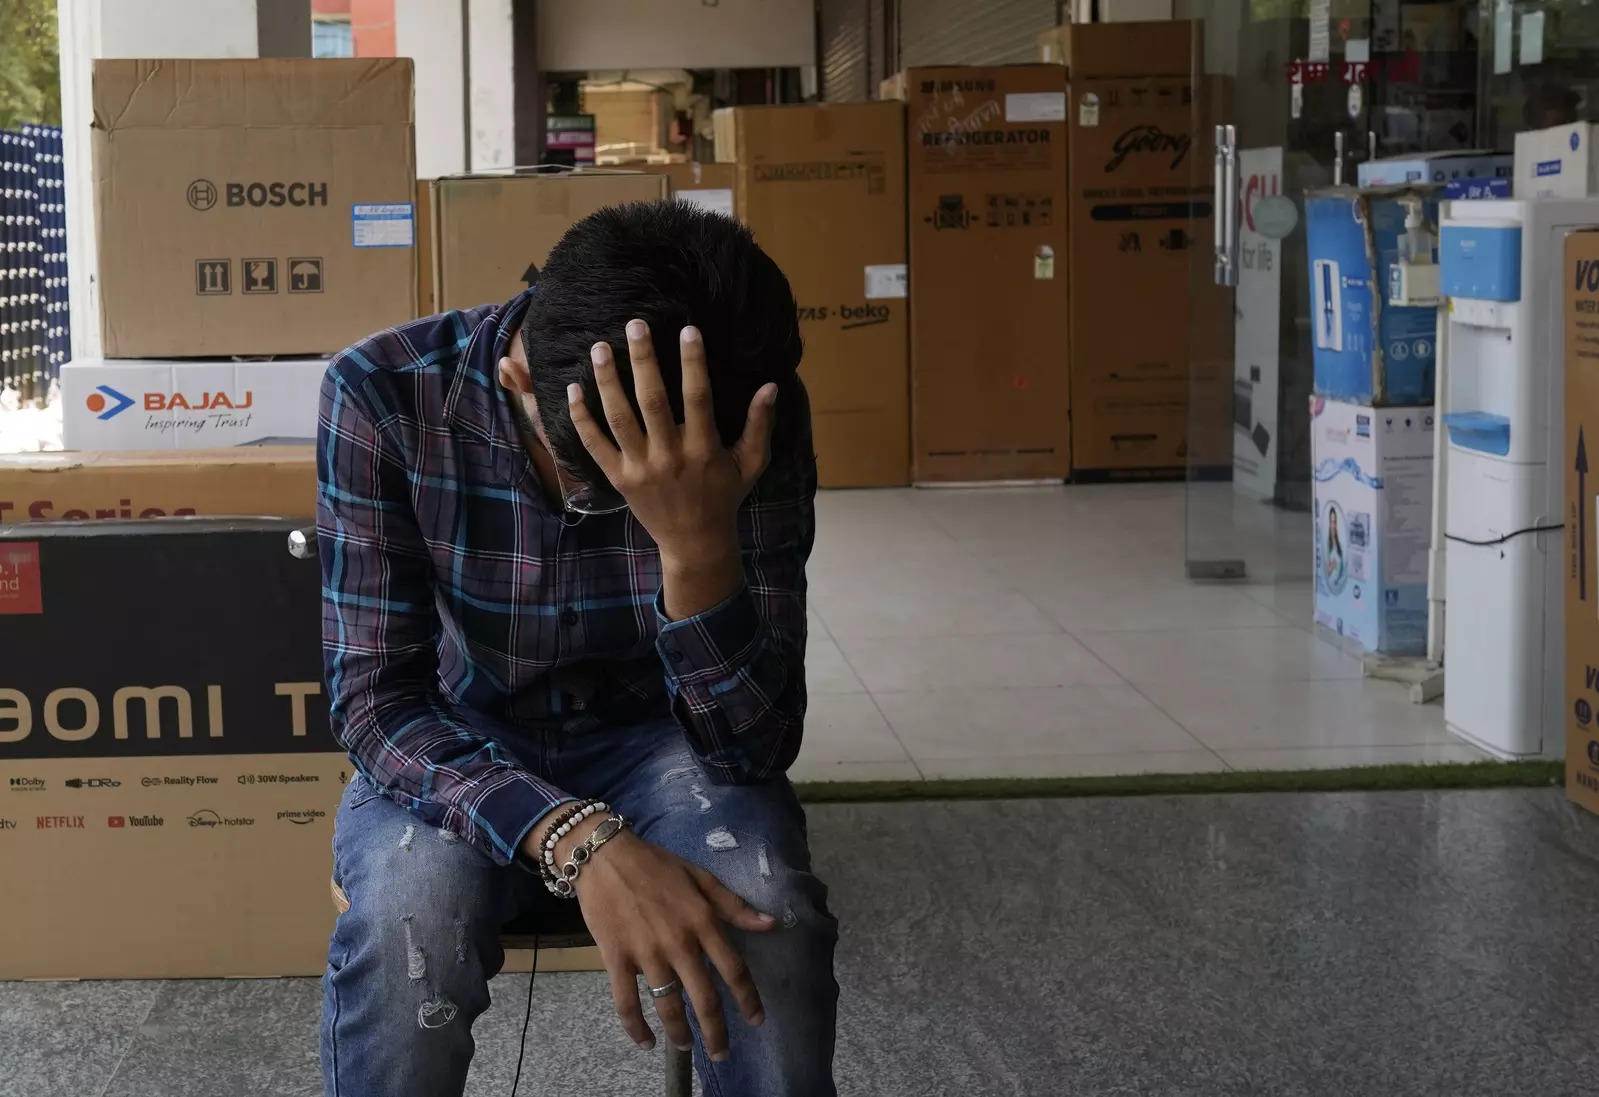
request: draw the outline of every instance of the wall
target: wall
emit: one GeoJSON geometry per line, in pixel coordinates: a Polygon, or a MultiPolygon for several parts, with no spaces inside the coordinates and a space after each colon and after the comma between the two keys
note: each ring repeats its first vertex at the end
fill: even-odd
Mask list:
{"type": "Polygon", "coordinates": [[[471,170],[491,170],[515,166],[515,106],[514,102],[512,0],[470,0],[471,170]]]}
{"type": "Polygon", "coordinates": [[[356,56],[365,57],[383,57],[396,56],[395,14],[395,0],[346,0],[349,8],[356,56]]]}
{"type": "Polygon", "coordinates": [[[815,65],[814,3],[810,0],[722,0],[712,5],[701,0],[538,0],[538,44],[540,69],[551,72],[649,68],[746,68],[815,65]]]}
{"type": "Polygon", "coordinates": [[[415,104],[417,171],[420,179],[461,172],[465,167],[464,103],[461,77],[462,45],[462,20],[458,3],[438,0],[394,0],[395,55],[415,59],[415,104]]]}

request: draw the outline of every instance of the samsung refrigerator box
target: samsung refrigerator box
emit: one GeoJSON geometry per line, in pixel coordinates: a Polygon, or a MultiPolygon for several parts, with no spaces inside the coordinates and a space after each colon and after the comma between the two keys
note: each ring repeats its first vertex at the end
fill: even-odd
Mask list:
{"type": "Polygon", "coordinates": [[[1484,150],[1447,150],[1443,151],[1416,153],[1364,161],[1357,165],[1357,184],[1363,187],[1397,185],[1413,183],[1445,183],[1458,180],[1511,178],[1512,156],[1484,150]]]}
{"type": "Polygon", "coordinates": [[[191,515],[280,516],[307,519],[314,515],[317,495],[315,452],[312,446],[272,446],[206,450],[164,450],[141,452],[54,452],[0,455],[0,525],[28,522],[95,519],[141,519],[191,515]]]}
{"type": "Polygon", "coordinates": [[[1427,558],[1431,525],[1434,412],[1431,406],[1381,407],[1340,402],[1310,397],[1314,516],[1315,619],[1317,623],[1354,642],[1364,650],[1397,655],[1425,654],[1427,635],[1427,558]]]}
{"type": "Polygon", "coordinates": [[[93,155],[103,350],[110,357],[204,357],[330,353],[414,314],[417,288],[413,200],[415,181],[411,59],[405,58],[273,60],[95,60],[93,75],[93,155]]]}
{"type": "Polygon", "coordinates": [[[1407,199],[1422,204],[1424,232],[1430,234],[1435,259],[1440,187],[1429,185],[1373,189],[1335,188],[1306,192],[1305,205],[1313,335],[1313,392],[1325,398],[1359,404],[1416,405],[1433,403],[1435,377],[1437,309],[1429,307],[1400,307],[1387,304],[1387,289],[1405,229],[1407,199]]]}
{"type": "Polygon", "coordinates": [[[514,175],[496,174],[455,176],[429,181],[427,198],[430,268],[422,296],[430,300],[434,312],[505,302],[536,281],[549,252],[574,223],[602,208],[635,202],[664,200],[671,189],[666,176],[625,171],[589,170],[514,175]]]}
{"type": "Polygon", "coordinates": [[[913,477],[920,482],[1062,479],[1070,470],[1066,70],[1055,64],[909,69],[893,88],[907,99],[907,142],[913,477]]]}
{"type": "Polygon", "coordinates": [[[1513,196],[1518,199],[1563,198],[1582,198],[1594,195],[1599,188],[1599,148],[1595,141],[1595,126],[1588,122],[1578,122],[1535,131],[1517,133],[1515,137],[1513,196]]]}
{"type": "Polygon", "coordinates": [[[1599,506],[1599,230],[1571,233],[1565,244],[1565,318],[1564,465],[1565,498],[1564,519],[1568,557],[1564,567],[1566,792],[1570,800],[1599,813],[1599,534],[1596,510],[1599,506]]]}
{"type": "Polygon", "coordinates": [[[825,487],[899,486],[909,482],[911,453],[908,366],[905,107],[898,101],[815,105],[739,107],[717,112],[718,158],[735,161],[736,208],[760,245],[784,271],[794,292],[805,350],[800,372],[809,393],[819,481],[825,487]]]}
{"type": "Polygon", "coordinates": [[[114,361],[90,359],[71,362],[62,367],[60,378],[64,446],[70,450],[185,450],[254,445],[308,444],[316,438],[321,384],[328,364],[322,359],[262,362],[196,361],[114,361]]]}
{"type": "Polygon", "coordinates": [[[315,562],[291,559],[285,548],[289,521],[161,518],[145,522],[48,522],[0,527],[0,616],[7,654],[0,664],[0,819],[8,885],[0,891],[0,979],[137,978],[314,975],[323,971],[333,913],[327,890],[333,818],[350,765],[330,734],[321,667],[319,572],[315,562]]]}

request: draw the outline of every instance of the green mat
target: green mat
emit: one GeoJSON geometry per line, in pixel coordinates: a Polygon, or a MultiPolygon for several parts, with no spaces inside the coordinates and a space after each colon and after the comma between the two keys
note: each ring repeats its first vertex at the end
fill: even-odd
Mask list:
{"type": "Polygon", "coordinates": [[[1422,789],[1457,789],[1562,786],[1564,766],[1561,761],[1538,761],[1375,765],[1333,769],[1234,771],[1186,774],[1149,774],[1086,777],[849,782],[795,782],[800,799],[809,803],[960,799],[994,799],[1272,792],[1355,791],[1422,789]]]}

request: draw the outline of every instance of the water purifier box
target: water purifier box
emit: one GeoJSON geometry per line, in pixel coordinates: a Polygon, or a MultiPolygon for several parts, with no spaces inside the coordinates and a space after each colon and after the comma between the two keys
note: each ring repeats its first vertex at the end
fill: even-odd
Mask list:
{"type": "Polygon", "coordinates": [[[1593,195],[1599,183],[1599,145],[1594,141],[1595,127],[1590,122],[1579,122],[1515,134],[1513,196],[1518,199],[1581,198],[1593,195]]]}
{"type": "Polygon", "coordinates": [[[1356,643],[1361,649],[1397,655],[1424,654],[1426,646],[1427,596],[1427,555],[1430,525],[1434,411],[1430,406],[1382,407],[1310,398],[1313,464],[1315,613],[1317,623],[1356,643]]]}
{"type": "Polygon", "coordinates": [[[1423,202],[1424,226],[1436,236],[1440,187],[1417,186],[1374,189],[1336,188],[1307,193],[1306,204],[1313,344],[1313,390],[1317,395],[1350,403],[1399,406],[1429,404],[1433,400],[1436,359],[1436,310],[1432,308],[1389,306],[1385,300],[1405,223],[1404,197],[1415,196],[1423,202]]]}
{"type": "Polygon", "coordinates": [[[1394,185],[1418,182],[1446,183],[1453,180],[1510,178],[1512,157],[1483,150],[1441,150],[1363,161],[1357,165],[1357,182],[1361,187],[1394,185]]]}

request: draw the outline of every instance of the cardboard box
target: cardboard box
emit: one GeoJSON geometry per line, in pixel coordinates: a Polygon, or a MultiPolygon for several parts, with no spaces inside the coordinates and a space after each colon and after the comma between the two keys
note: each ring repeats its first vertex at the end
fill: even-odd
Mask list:
{"type": "Polygon", "coordinates": [[[906,72],[911,336],[913,476],[919,482],[1062,479],[1070,472],[1071,433],[1068,376],[1068,225],[1064,204],[1066,180],[1066,72],[1059,65],[918,68],[906,72]]]}
{"type": "Polygon", "coordinates": [[[90,359],[67,363],[60,372],[64,446],[70,450],[188,450],[235,446],[312,443],[315,439],[321,386],[327,363],[320,359],[265,362],[165,361],[111,361],[90,359]]]}
{"type": "Polygon", "coordinates": [[[1374,407],[1310,398],[1314,495],[1315,616],[1317,623],[1355,642],[1364,650],[1396,655],[1418,655],[1426,652],[1427,616],[1427,561],[1431,523],[1434,416],[1433,407],[1374,407]]]}
{"type": "Polygon", "coordinates": [[[1512,170],[1512,157],[1483,150],[1447,150],[1438,152],[1416,153],[1361,162],[1357,167],[1357,182],[1361,187],[1397,185],[1421,182],[1445,183],[1458,180],[1509,178],[1512,170]]]}
{"type": "Polygon", "coordinates": [[[642,201],[657,201],[669,197],[669,182],[664,176],[631,172],[593,170],[552,174],[454,176],[432,181],[430,198],[433,262],[432,281],[436,287],[435,312],[507,301],[533,281],[551,249],[574,223],[604,207],[642,201]]]}
{"type": "Polygon", "coordinates": [[[1439,185],[1418,184],[1407,187],[1374,189],[1336,188],[1306,192],[1305,207],[1313,334],[1313,389],[1320,396],[1352,403],[1396,406],[1431,404],[1434,396],[1437,314],[1435,308],[1390,306],[1385,300],[1406,217],[1404,198],[1422,201],[1425,226],[1437,240],[1439,185]]]}
{"type": "Polygon", "coordinates": [[[8,884],[0,900],[0,978],[121,978],[313,975],[323,970],[332,915],[327,889],[333,816],[349,764],[331,737],[322,689],[319,569],[284,551],[289,522],[164,522],[45,523],[0,529],[0,609],[8,642],[0,685],[0,819],[4,819],[8,884]]]}
{"type": "Polygon", "coordinates": [[[1230,422],[1224,392],[1231,392],[1231,308],[1210,282],[1208,255],[1212,208],[1211,127],[1194,123],[1212,109],[1207,85],[1193,83],[1195,30],[1188,22],[1073,25],[1070,134],[1072,466],[1075,480],[1185,476],[1203,451],[1208,468],[1230,467],[1230,422]],[[1215,416],[1199,420],[1189,410],[1194,385],[1216,388],[1215,416]]]}
{"type": "Polygon", "coordinates": [[[103,348],[110,357],[225,356],[328,353],[415,314],[416,298],[413,210],[412,62],[408,58],[300,60],[95,60],[93,73],[94,165],[103,348]]]}
{"type": "Polygon", "coordinates": [[[1564,435],[1565,521],[1568,558],[1565,577],[1565,639],[1566,787],[1568,798],[1591,811],[1599,812],[1599,725],[1594,720],[1599,704],[1599,539],[1596,529],[1599,524],[1599,448],[1594,448],[1595,475],[1590,476],[1590,447],[1599,447],[1599,231],[1573,232],[1565,242],[1565,348],[1564,435]]]}
{"type": "Polygon", "coordinates": [[[1067,24],[1050,28],[1037,34],[1035,40],[1038,50],[1038,61],[1045,63],[1059,64],[1069,68],[1071,60],[1071,25],[1067,24]]]}
{"type": "Polygon", "coordinates": [[[1580,122],[1515,134],[1513,195],[1518,199],[1561,198],[1580,198],[1592,196],[1599,190],[1599,143],[1595,139],[1595,128],[1592,123],[1580,122]]]}
{"type": "Polygon", "coordinates": [[[432,195],[432,180],[418,180],[416,187],[416,216],[415,221],[418,294],[417,317],[425,317],[437,313],[437,288],[433,280],[434,266],[432,195]]]}
{"type": "Polygon", "coordinates": [[[736,206],[757,240],[786,273],[796,297],[805,352],[800,371],[810,396],[819,481],[825,488],[906,485],[910,475],[905,206],[905,113],[899,101],[818,105],[732,108],[722,130],[737,150],[736,206]]]}
{"type": "Polygon", "coordinates": [[[0,455],[0,525],[22,522],[81,519],[130,519],[198,515],[269,515],[308,519],[314,515],[317,495],[315,452],[312,447],[273,447],[126,453],[104,452],[65,452],[0,455]]]}
{"type": "Polygon", "coordinates": [[[653,174],[665,175],[670,182],[671,195],[678,200],[712,212],[736,218],[734,191],[735,183],[735,170],[733,164],[718,162],[711,163],[687,162],[682,163],[626,165],[628,169],[653,174]]]}

